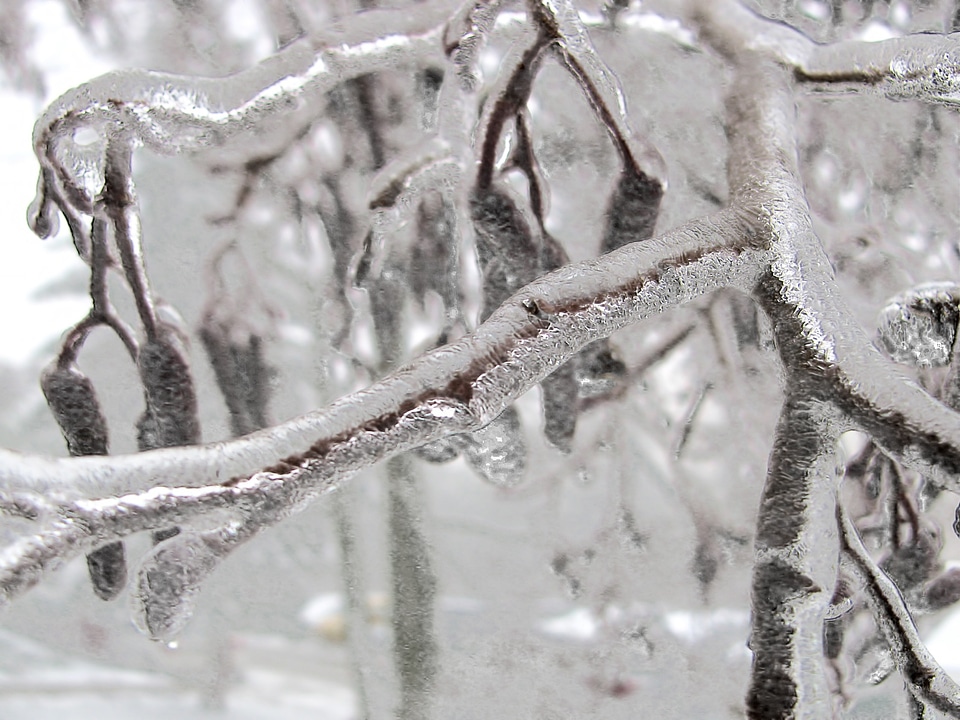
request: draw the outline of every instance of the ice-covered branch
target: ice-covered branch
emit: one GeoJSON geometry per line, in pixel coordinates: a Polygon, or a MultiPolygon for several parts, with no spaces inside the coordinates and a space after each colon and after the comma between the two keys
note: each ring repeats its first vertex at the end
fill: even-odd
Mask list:
{"type": "Polygon", "coordinates": [[[356,16],[344,32],[300,40],[251,69],[226,78],[199,78],[137,70],[112,72],[69,91],[51,104],[35,125],[33,142],[42,169],[37,198],[27,213],[31,226],[42,238],[56,233],[56,205],[90,214],[95,194],[61,157],[77,131],[87,128],[110,137],[119,132],[129,143],[142,144],[159,153],[170,154],[224,147],[239,137],[247,137],[246,150],[264,144],[282,147],[304,126],[317,117],[327,92],[343,81],[369,73],[402,67],[443,64],[442,36],[446,21],[455,8],[448,0],[436,0],[412,10],[372,11],[356,16]]]}
{"type": "Polygon", "coordinates": [[[839,294],[831,264],[813,228],[799,175],[792,82],[788,68],[745,52],[736,59],[736,74],[728,96],[727,114],[730,146],[728,173],[734,205],[772,253],[770,270],[753,293],[773,322],[781,359],[789,373],[816,369],[824,396],[835,397],[855,428],[869,432],[884,449],[944,487],[960,493],[960,416],[911,383],[874,346],[839,294]]]}
{"type": "Polygon", "coordinates": [[[889,646],[894,661],[909,690],[919,702],[954,718],[960,718],[960,687],[942,668],[924,645],[902,596],[896,586],[877,565],[865,550],[856,529],[844,511],[842,505],[837,503],[837,516],[841,533],[840,542],[843,554],[863,584],[881,631],[889,646]]]}
{"type": "Polygon", "coordinates": [[[797,77],[827,90],[833,84],[846,90],[853,86],[872,86],[892,99],[914,99],[960,106],[960,32],[945,36],[922,34],[872,43],[853,41],[817,46],[806,61],[797,67],[797,77]]]}
{"type": "Polygon", "coordinates": [[[798,80],[828,91],[832,86],[848,92],[858,88],[874,88],[892,99],[916,99],[953,105],[960,104],[960,32],[949,35],[919,34],[876,42],[857,40],[823,44],[815,43],[797,30],[754,13],[735,0],[685,0],[681,2],[652,3],[653,8],[678,17],[698,30],[701,40],[728,58],[740,57],[746,51],[764,56],[792,69],[798,80]]]}
{"type": "Polygon", "coordinates": [[[838,414],[828,401],[807,399],[803,379],[795,378],[783,408],[758,513],[755,561],[752,586],[753,626],[749,643],[754,656],[751,686],[747,697],[748,717],[765,720],[821,717],[829,703],[822,649],[823,624],[836,582],[839,550],[833,508],[836,499],[838,414]]]}
{"type": "Polygon", "coordinates": [[[596,260],[568,266],[526,286],[468,337],[427,354],[375,385],[336,401],[330,408],[234,441],[202,447],[167,449],[130,456],[78,459],[69,463],[0,453],[0,476],[8,492],[32,490],[63,498],[57,520],[4,552],[0,577],[3,596],[7,600],[35,583],[46,568],[101,543],[145,530],[185,524],[214,511],[229,511],[256,518],[261,528],[289,515],[356,471],[391,456],[449,435],[478,429],[500,414],[510,403],[587,344],[639,320],[725,286],[751,287],[765,264],[765,251],[743,244],[744,230],[734,214],[725,212],[646,243],[632,245],[596,260]],[[70,500],[80,494],[101,500],[70,500]]]}

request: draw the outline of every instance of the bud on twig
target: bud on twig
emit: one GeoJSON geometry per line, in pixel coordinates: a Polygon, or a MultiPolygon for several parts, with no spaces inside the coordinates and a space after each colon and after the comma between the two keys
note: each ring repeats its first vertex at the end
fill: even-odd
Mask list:
{"type": "Polygon", "coordinates": [[[196,444],[200,442],[200,427],[197,412],[197,401],[186,352],[181,343],[170,328],[162,328],[157,336],[147,341],[141,348],[137,363],[145,395],[146,409],[138,424],[138,444],[141,451],[159,448],[196,444]]]}
{"type": "MultiPolygon", "coordinates": [[[[144,390],[146,407],[137,424],[138,436],[138,448],[142,451],[162,448],[196,444],[200,442],[200,426],[198,417],[196,396],[185,349],[170,326],[160,326],[156,335],[143,344],[137,359],[137,364],[144,390]]],[[[154,542],[159,543],[179,533],[175,527],[153,533],[154,542]]]]}
{"type": "MultiPolygon", "coordinates": [[[[71,456],[104,455],[108,453],[108,430],[92,382],[72,363],[62,366],[58,363],[47,368],[41,375],[41,389],[58,424],[71,456]]],[[[95,594],[103,600],[113,600],[125,586],[127,575],[123,543],[113,542],[87,555],[88,571],[95,594]]]]}

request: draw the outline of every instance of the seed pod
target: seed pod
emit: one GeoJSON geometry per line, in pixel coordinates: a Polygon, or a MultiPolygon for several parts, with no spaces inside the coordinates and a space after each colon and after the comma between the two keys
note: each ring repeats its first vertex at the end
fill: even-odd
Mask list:
{"type": "Polygon", "coordinates": [[[942,545],[938,531],[934,526],[921,529],[917,536],[899,547],[881,563],[881,567],[902,592],[906,593],[926,582],[936,568],[938,555],[942,545]]]}
{"type": "MultiPolygon", "coordinates": [[[[565,453],[569,453],[572,448],[572,441],[576,428],[578,412],[578,376],[583,354],[578,354],[551,374],[541,382],[542,403],[544,416],[544,433],[547,440],[552,446],[565,453]]],[[[540,270],[544,273],[555,270],[569,262],[569,257],[561,244],[547,232],[542,232],[539,258],[540,270]]]]}
{"type": "Polygon", "coordinates": [[[921,598],[922,606],[928,611],[937,611],[956,603],[960,598],[960,567],[952,567],[932,580],[924,587],[921,598]]]}
{"type": "Polygon", "coordinates": [[[607,223],[601,248],[601,253],[606,253],[630,243],[649,239],[653,234],[663,193],[663,187],[659,182],[633,170],[624,169],[610,199],[607,214],[607,223]]]}
{"type": "Polygon", "coordinates": [[[421,302],[427,291],[435,290],[442,297],[448,317],[459,313],[457,238],[454,208],[439,192],[427,192],[423,197],[418,207],[416,216],[417,240],[411,250],[409,267],[410,285],[415,297],[421,302]]]}
{"type": "Polygon", "coordinates": [[[73,456],[103,455],[108,453],[108,437],[105,419],[100,408],[92,383],[74,364],[65,367],[53,366],[47,368],[41,375],[41,389],[66,441],[69,453],[73,456]]]}
{"type": "Polygon", "coordinates": [[[823,625],[823,638],[824,656],[829,659],[834,660],[838,659],[842,652],[847,628],[850,623],[849,615],[844,615],[839,617],[825,619],[823,625]]]}
{"type": "MultiPolygon", "coordinates": [[[[106,421],[102,413],[92,382],[73,364],[63,367],[55,364],[45,369],[41,376],[41,389],[66,441],[69,453],[74,456],[104,455],[108,453],[108,435],[106,421]]],[[[126,584],[127,573],[123,543],[113,542],[87,555],[88,571],[95,594],[103,600],[111,600],[117,597],[126,584]]]]}
{"type": "MultiPolygon", "coordinates": [[[[161,448],[195,444],[200,442],[200,427],[197,411],[196,396],[185,350],[171,328],[163,327],[157,337],[151,339],[141,347],[137,362],[145,395],[146,407],[137,424],[138,436],[138,448],[143,451],[161,448]]],[[[154,532],[153,539],[156,545],[180,532],[177,527],[154,532]]]]}
{"type": "Polygon", "coordinates": [[[207,317],[200,329],[199,334],[216,377],[217,383],[228,409],[233,435],[238,437],[253,432],[266,426],[266,409],[269,392],[269,383],[272,370],[264,363],[261,337],[252,334],[245,344],[232,339],[228,327],[207,317]]]}
{"type": "Polygon", "coordinates": [[[89,576],[96,595],[104,601],[115,599],[126,585],[127,579],[127,565],[125,559],[125,550],[123,542],[115,541],[107,544],[88,554],[86,558],[89,576]]]}
{"type": "Polygon", "coordinates": [[[200,428],[197,412],[196,396],[185,351],[171,329],[162,329],[160,335],[144,344],[140,351],[137,363],[144,389],[147,408],[138,425],[138,443],[141,450],[195,444],[200,441],[200,428]]]}
{"type": "Polygon", "coordinates": [[[537,277],[540,252],[529,225],[521,212],[507,193],[495,187],[476,190],[471,200],[471,212],[476,234],[476,246],[483,282],[484,305],[481,319],[485,319],[507,299],[523,286],[533,281],[537,277]]]}
{"type": "Polygon", "coordinates": [[[576,378],[577,357],[564,364],[541,382],[541,389],[544,419],[544,433],[547,440],[552,446],[564,453],[570,453],[577,423],[578,401],[578,388],[576,378]]]}

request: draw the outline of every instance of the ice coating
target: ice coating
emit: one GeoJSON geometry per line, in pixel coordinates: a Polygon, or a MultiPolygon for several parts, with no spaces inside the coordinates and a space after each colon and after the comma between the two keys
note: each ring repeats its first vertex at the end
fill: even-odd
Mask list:
{"type": "Polygon", "coordinates": [[[36,583],[46,569],[99,542],[158,527],[186,522],[215,509],[234,508],[252,512],[266,503],[286,508],[265,526],[321,495],[354,472],[389,456],[445,436],[479,429],[492,421],[520,394],[565,362],[581,347],[643,317],[725,285],[751,287],[762,264],[763,252],[723,249],[738,238],[729,216],[708,235],[686,227],[657,241],[626,247],[602,259],[566,267],[531,284],[492,315],[473,335],[430,353],[386,379],[333,404],[328,409],[234,441],[195,448],[169,449],[81,465],[35,460],[20,463],[14,453],[0,452],[0,472],[14,487],[87,489],[101,496],[114,487],[119,499],[71,503],[83,522],[55,526],[31,538],[28,550],[8,548],[0,565],[0,589],[7,600],[36,583]],[[533,298],[554,317],[547,328],[525,308],[533,298]],[[684,257],[706,253],[701,261],[683,265],[684,257]],[[645,276],[636,277],[637,266],[650,268],[645,276]],[[139,485],[143,495],[124,495],[139,485]],[[213,478],[227,484],[202,486],[213,478]],[[62,471],[73,474],[74,482],[63,478],[62,471]],[[49,474],[59,466],[60,477],[49,474]],[[168,487],[173,478],[181,487],[168,487]],[[182,487],[189,482],[203,487],[182,487]]]}
{"type": "Polygon", "coordinates": [[[312,120],[323,105],[325,93],[348,78],[408,64],[423,65],[442,63],[441,34],[449,2],[434,2],[423,5],[418,12],[393,13],[371,12],[341,37],[302,39],[255,67],[225,79],[196,78],[146,71],[117,71],[101,77],[68,92],[51,104],[36,124],[32,141],[41,166],[40,189],[27,214],[30,227],[42,238],[56,232],[55,205],[71,205],[90,214],[94,197],[88,172],[77,173],[70,148],[55,149],[55,145],[72,143],[78,129],[87,127],[132,146],[140,144],[164,155],[221,147],[239,137],[264,136],[263,127],[270,123],[270,143],[282,142],[312,120]]]}
{"type": "Polygon", "coordinates": [[[960,288],[952,283],[937,283],[920,286],[892,298],[880,312],[877,323],[879,337],[884,348],[895,361],[921,367],[941,367],[947,365],[952,357],[958,321],[960,317],[960,288]]]}
{"type": "Polygon", "coordinates": [[[918,99],[949,105],[960,105],[960,33],[943,36],[911,36],[891,39],[869,44],[853,42],[838,43],[816,48],[802,67],[804,77],[825,87],[835,83],[841,90],[852,82],[866,80],[891,99],[918,99]]]}
{"type": "MultiPolygon", "coordinates": [[[[241,518],[242,534],[234,524],[200,536],[192,530],[163,544],[149,557],[138,585],[141,623],[152,634],[167,638],[181,628],[204,576],[243,539],[295,512],[367,466],[429,443],[442,461],[456,444],[482,476],[505,486],[515,482],[526,459],[510,402],[543,381],[548,438],[559,448],[569,444],[573,433],[564,414],[576,400],[576,373],[564,377],[580,350],[623,327],[722,288],[737,288],[755,297],[772,324],[788,393],[760,511],[754,582],[754,676],[748,704],[756,717],[813,715],[825,695],[822,670],[803,660],[815,655],[821,622],[835,613],[830,596],[835,573],[836,528],[831,523],[834,440],[845,428],[865,429],[889,455],[929,475],[934,482],[957,492],[960,451],[958,416],[905,379],[872,346],[843,301],[806,206],[797,160],[796,95],[800,88],[842,83],[875,84],[890,95],[944,102],[953,96],[957,73],[942,38],[908,38],[905,46],[853,46],[830,57],[796,32],[770,23],[730,1],[688,1],[678,11],[709,47],[730,62],[731,85],[726,109],[731,207],[639,245],[648,222],[624,223],[614,253],[540,277],[542,264],[490,285],[489,319],[475,331],[320,411],[231,443],[146,453],[141,457],[58,462],[0,452],[0,510],[37,523],[37,534],[6,547],[0,563],[0,588],[5,601],[23,591],[68,557],[134,533],[228,515],[241,518]],[[815,70],[824,57],[834,64],[815,70]]],[[[331,56],[304,55],[300,75],[271,76],[253,93],[214,107],[192,87],[157,86],[137,112],[101,100],[84,119],[106,132],[103,184],[111,154],[151,140],[178,151],[215,146],[247,118],[314,112],[309,98],[331,66],[331,56]],[[224,136],[210,117],[232,112],[224,136]]],[[[615,81],[592,47],[581,19],[569,4],[551,2],[512,22],[540,23],[572,70],[627,161],[645,156],[629,134],[615,81]]],[[[45,147],[44,183],[33,213],[35,227],[46,232],[57,221],[51,205],[58,202],[80,248],[89,246],[80,227],[101,183],[96,152],[71,153],[70,117],[62,120],[45,147]]],[[[520,206],[488,212],[491,194],[474,196],[494,246],[521,240],[532,246],[537,225],[520,206]]],[[[436,181],[461,186],[469,172],[419,173],[415,164],[388,177],[388,197],[407,218],[421,191],[436,181]]],[[[371,41],[369,33],[341,53],[346,60],[415,55],[403,34],[371,41]]],[[[942,670],[910,659],[919,651],[893,641],[904,677],[942,685],[942,670]]],[[[625,174],[611,203],[642,219],[646,207],[625,174]]],[[[881,593],[879,615],[901,635],[906,609],[881,593]]],[[[118,167],[114,208],[130,210],[129,171],[118,167]]],[[[897,349],[927,357],[922,334],[902,332],[897,349]]],[[[114,213],[114,227],[129,228],[135,254],[137,227],[133,214],[114,213]]],[[[393,218],[382,217],[381,244],[386,246],[393,218]]],[[[614,365],[613,357],[598,355],[601,375],[614,365]]],[[[396,319],[382,309],[375,314],[383,327],[396,319]]],[[[140,308],[150,338],[152,307],[140,308]]],[[[941,700],[920,688],[918,696],[937,707],[941,700]]],[[[450,167],[469,167],[458,148],[450,167]]],[[[475,188],[458,187],[449,198],[464,197],[475,188]]],[[[261,66],[266,78],[281,61],[261,66]]],[[[697,566],[708,572],[710,557],[697,566]]]]}

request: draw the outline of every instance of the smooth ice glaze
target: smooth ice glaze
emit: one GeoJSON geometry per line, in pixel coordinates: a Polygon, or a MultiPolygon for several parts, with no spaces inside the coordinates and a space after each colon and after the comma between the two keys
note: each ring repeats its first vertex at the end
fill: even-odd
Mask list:
{"type": "MultiPolygon", "coordinates": [[[[183,527],[149,553],[139,573],[134,594],[136,622],[150,636],[168,641],[185,625],[203,580],[233,549],[337,487],[359,470],[388,459],[396,479],[410,476],[401,453],[412,450],[437,463],[462,455],[481,477],[507,488],[521,477],[528,457],[512,402],[540,382],[548,442],[568,453],[590,365],[605,349],[582,350],[627,326],[727,287],[751,294],[770,321],[785,379],[785,399],[759,508],[753,580],[752,674],[746,713],[755,718],[820,718],[831,697],[822,661],[824,623],[850,604],[833,598],[841,553],[854,565],[916,702],[960,717],[958,690],[924,651],[902,599],[862,547],[852,525],[837,508],[837,440],[850,428],[867,432],[886,457],[914,469],[941,488],[960,494],[960,415],[910,381],[878,351],[841,298],[830,262],[816,234],[799,172],[796,96],[803,86],[822,91],[867,87],[888,97],[951,105],[960,104],[960,36],[910,36],[877,43],[816,44],[798,32],[755,15],[731,0],[652,3],[655,10],[697,31],[700,48],[722,56],[732,74],[725,104],[730,202],[720,211],[664,233],[655,231],[667,165],[650,140],[632,129],[620,83],[594,47],[584,18],[568,0],[541,0],[516,19],[526,29],[484,107],[470,153],[458,148],[477,109],[478,53],[497,26],[501,5],[432,3],[415,10],[363,13],[342,36],[306,38],[249,71],[218,80],[133,71],[105,75],[62,96],[38,120],[33,139],[42,174],[28,220],[38,236],[50,236],[62,214],[79,250],[95,271],[109,230],[137,305],[142,341],[117,320],[95,275],[90,323],[111,325],[137,359],[148,395],[141,455],[53,460],[0,451],[0,511],[36,522],[36,531],[3,548],[0,558],[0,602],[13,600],[66,560],[134,533],[183,527]],[[445,329],[456,338],[317,412],[230,441],[196,446],[197,432],[166,442],[161,430],[191,428],[189,369],[157,311],[142,264],[139,221],[131,164],[134,147],[166,154],[236,149],[242,137],[258,148],[287,141],[321,113],[329,91],[344,81],[400,66],[446,68],[435,141],[380,170],[368,200],[378,218],[352,271],[356,287],[388,296],[393,279],[381,249],[418,213],[423,194],[436,191],[457,241],[471,224],[480,268],[484,322],[469,333],[459,312],[450,312],[445,329]],[[569,72],[618,152],[619,166],[600,258],[571,264],[545,224],[548,201],[526,109],[533,79],[548,52],[569,72]],[[529,204],[499,178],[506,164],[525,177],[529,204]],[[190,527],[219,513],[229,518],[221,528],[201,532],[190,527]],[[159,347],[167,354],[152,370],[145,363],[159,347]],[[168,369],[182,364],[173,384],[168,369]]],[[[955,287],[924,287],[892,300],[881,316],[880,339],[895,360],[940,367],[952,360],[958,314],[955,287]]],[[[383,335],[380,370],[401,351],[389,304],[372,313],[383,335]]],[[[393,519],[421,549],[408,497],[397,495],[393,519]]],[[[429,597],[433,586],[409,556],[406,570],[429,597]]],[[[430,632],[397,627],[422,641],[430,658],[430,632]]],[[[663,22],[664,34],[678,37],[674,24],[663,22]]],[[[73,330],[81,344],[88,326],[73,330]]]]}

